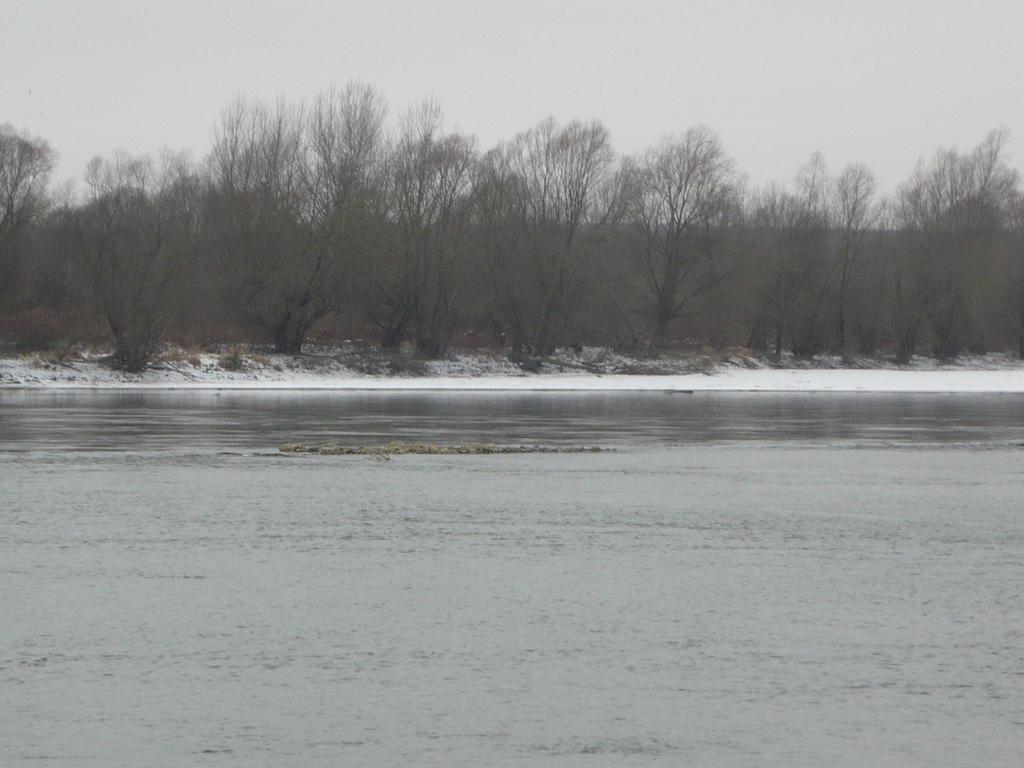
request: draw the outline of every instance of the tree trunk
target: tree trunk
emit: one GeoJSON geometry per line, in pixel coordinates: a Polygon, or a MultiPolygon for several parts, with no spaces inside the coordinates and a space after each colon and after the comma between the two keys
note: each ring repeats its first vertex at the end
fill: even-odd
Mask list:
{"type": "Polygon", "coordinates": [[[158,351],[162,334],[157,328],[151,327],[134,328],[130,323],[122,324],[108,318],[108,323],[114,343],[114,350],[110,359],[112,367],[128,372],[135,373],[142,371],[158,351]]]}
{"type": "Polygon", "coordinates": [[[846,321],[845,314],[843,310],[842,302],[840,301],[838,312],[837,326],[838,346],[843,363],[849,363],[851,358],[847,344],[846,321]]]}
{"type": "Polygon", "coordinates": [[[309,328],[309,323],[289,318],[278,325],[274,331],[274,352],[281,354],[297,355],[301,354],[306,334],[309,328]]]}
{"type": "Polygon", "coordinates": [[[416,355],[420,358],[429,360],[443,357],[446,351],[447,344],[430,335],[417,336],[416,343],[416,355]]]}
{"type": "Polygon", "coordinates": [[[383,349],[396,351],[400,349],[405,336],[405,322],[403,320],[384,326],[382,330],[381,345],[383,349]]]}
{"type": "Polygon", "coordinates": [[[438,359],[446,356],[457,321],[457,317],[446,322],[434,323],[417,333],[416,344],[417,356],[426,359],[438,359]]]}
{"type": "Polygon", "coordinates": [[[653,336],[651,346],[656,349],[662,349],[666,342],[671,324],[674,318],[673,305],[674,301],[666,294],[663,293],[658,296],[655,309],[654,326],[653,336]]]}
{"type": "Polygon", "coordinates": [[[753,326],[747,340],[747,348],[756,353],[766,353],[768,348],[768,343],[763,321],[760,317],[753,326]]]}
{"type": "Polygon", "coordinates": [[[1024,305],[1023,303],[1020,309],[1019,325],[1020,329],[1019,336],[1019,355],[1020,359],[1024,360],[1024,305]]]}
{"type": "Polygon", "coordinates": [[[910,363],[916,346],[913,342],[912,336],[909,332],[905,331],[900,334],[898,339],[897,354],[897,363],[900,365],[906,365],[910,363]]]}
{"type": "Polygon", "coordinates": [[[553,334],[549,324],[545,318],[537,330],[529,347],[528,351],[535,356],[546,356],[552,354],[554,350],[554,345],[553,334]]]}

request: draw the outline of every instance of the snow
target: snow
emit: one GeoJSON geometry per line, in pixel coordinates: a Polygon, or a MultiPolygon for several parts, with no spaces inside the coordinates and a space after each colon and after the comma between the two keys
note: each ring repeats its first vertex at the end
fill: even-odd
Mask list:
{"type": "Polygon", "coordinates": [[[245,360],[243,371],[221,369],[216,355],[205,355],[166,363],[138,375],[115,371],[90,359],[61,364],[37,355],[0,358],[0,388],[188,390],[486,391],[783,392],[968,393],[1024,393],[1024,364],[1010,357],[997,355],[979,356],[948,365],[924,359],[909,367],[898,367],[875,361],[857,363],[876,367],[841,368],[829,357],[816,362],[819,368],[803,367],[771,368],[750,358],[728,358],[711,363],[704,359],[670,359],[660,364],[602,356],[600,365],[588,359],[584,364],[565,358],[544,365],[540,373],[526,373],[503,358],[481,355],[463,355],[447,360],[416,364],[415,373],[367,374],[331,357],[290,358],[282,356],[259,356],[245,360]],[[657,372],[617,373],[624,369],[657,372]]]}

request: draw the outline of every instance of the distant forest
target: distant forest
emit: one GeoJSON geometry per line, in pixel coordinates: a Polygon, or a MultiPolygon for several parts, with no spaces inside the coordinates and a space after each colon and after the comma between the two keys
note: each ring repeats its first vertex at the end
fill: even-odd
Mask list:
{"type": "Polygon", "coordinates": [[[46,141],[0,125],[0,337],[20,349],[62,349],[80,342],[106,346],[116,367],[139,371],[169,342],[189,348],[243,342],[298,354],[305,344],[355,340],[436,358],[455,348],[486,347],[506,350],[514,360],[533,360],[564,346],[601,345],[639,354],[667,350],[743,347],[768,357],[888,355],[903,363],[922,353],[948,359],[965,352],[1024,350],[1024,198],[1018,173],[1006,163],[1006,134],[993,131],[971,150],[940,149],[919,165],[891,196],[882,196],[869,168],[855,163],[833,173],[819,154],[812,155],[790,183],[751,188],[713,131],[698,126],[668,137],[639,156],[619,156],[601,122],[545,120],[493,148],[481,148],[473,136],[446,131],[438,104],[424,101],[387,126],[385,101],[373,86],[353,84],[323,92],[310,102],[236,100],[221,113],[207,158],[167,152],[155,158],[118,153],[89,163],[82,192],[50,188],[56,154],[46,141]]]}

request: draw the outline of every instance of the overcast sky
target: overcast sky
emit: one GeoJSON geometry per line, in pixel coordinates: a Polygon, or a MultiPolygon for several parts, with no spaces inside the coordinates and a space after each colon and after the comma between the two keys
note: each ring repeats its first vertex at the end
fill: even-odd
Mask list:
{"type": "Polygon", "coordinates": [[[887,190],[907,175],[917,158],[942,146],[970,147],[996,126],[1010,129],[1012,164],[1024,164],[1024,2],[1006,0],[713,1],[703,0],[534,1],[436,0],[429,2],[180,0],[116,2],[109,0],[32,0],[7,7],[0,28],[0,120],[48,139],[61,155],[58,178],[79,178],[89,157],[119,149],[150,153],[164,146],[205,154],[219,111],[236,94],[306,97],[335,82],[359,79],[374,82],[386,95],[393,115],[428,94],[442,102],[450,126],[477,134],[486,147],[552,114],[559,120],[599,117],[609,128],[619,151],[636,152],[663,136],[701,122],[715,130],[750,181],[789,180],[813,150],[822,150],[833,170],[852,160],[868,163],[887,190]]]}

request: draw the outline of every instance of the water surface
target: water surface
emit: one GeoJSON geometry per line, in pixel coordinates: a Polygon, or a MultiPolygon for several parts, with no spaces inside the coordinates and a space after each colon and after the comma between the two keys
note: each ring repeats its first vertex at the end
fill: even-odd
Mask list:
{"type": "Polygon", "coordinates": [[[1024,752],[1024,397],[943,396],[305,393],[5,393],[0,401],[0,764],[81,766],[478,765],[961,766],[1021,764],[1024,752]],[[615,451],[582,455],[329,457],[271,455],[283,440],[379,442],[389,439],[598,444],[615,451]]]}

